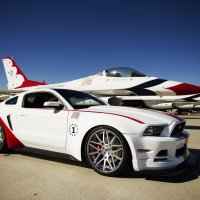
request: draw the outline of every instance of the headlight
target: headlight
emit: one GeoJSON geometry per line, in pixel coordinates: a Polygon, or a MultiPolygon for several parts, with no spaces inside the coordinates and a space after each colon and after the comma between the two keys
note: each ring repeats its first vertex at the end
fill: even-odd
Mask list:
{"type": "Polygon", "coordinates": [[[162,132],[165,126],[151,126],[147,127],[143,134],[143,136],[160,136],[160,135],[162,132]]]}

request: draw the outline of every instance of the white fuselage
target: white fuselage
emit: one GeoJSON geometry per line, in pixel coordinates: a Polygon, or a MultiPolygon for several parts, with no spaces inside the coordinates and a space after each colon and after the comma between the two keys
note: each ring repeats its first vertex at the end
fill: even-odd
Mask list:
{"type": "MultiPolygon", "coordinates": [[[[125,102],[128,101],[142,101],[145,106],[156,109],[168,109],[172,108],[175,104],[177,108],[188,107],[188,104],[184,106],[182,103],[180,107],[177,103],[184,101],[189,102],[200,101],[200,87],[198,86],[180,82],[162,79],[155,77],[150,77],[143,74],[131,68],[125,67],[118,67],[105,70],[95,75],[90,76],[72,81],[48,85],[44,82],[31,81],[26,77],[11,57],[7,57],[2,60],[4,65],[5,70],[8,81],[8,89],[13,90],[23,90],[23,91],[35,89],[46,88],[53,88],[70,89],[82,91],[96,95],[100,97],[109,99],[115,97],[120,98],[125,105],[130,105],[125,102]]],[[[2,101],[5,97],[1,96],[2,101]]],[[[117,102],[116,100],[113,102],[117,102]]]]}
{"type": "MultiPolygon", "coordinates": [[[[25,90],[46,88],[54,88],[71,89],[92,93],[98,95],[103,95],[116,96],[123,95],[121,96],[132,95],[137,95],[129,88],[133,88],[141,84],[158,79],[155,77],[132,77],[134,78],[126,77],[107,77],[98,75],[94,75],[88,77],[71,81],[67,82],[53,84],[37,86],[29,87],[19,88],[19,90],[25,90]]],[[[167,89],[169,87],[179,83],[180,82],[171,81],[167,81],[163,83],[156,86],[150,87],[148,87],[148,89],[154,92],[158,95],[161,96],[176,95],[176,93],[171,90],[167,89]]]]}

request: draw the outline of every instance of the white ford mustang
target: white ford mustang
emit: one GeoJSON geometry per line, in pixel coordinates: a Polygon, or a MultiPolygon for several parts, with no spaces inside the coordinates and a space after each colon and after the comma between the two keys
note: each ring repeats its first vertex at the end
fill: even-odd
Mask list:
{"type": "Polygon", "coordinates": [[[80,161],[84,160],[97,172],[103,175],[114,176],[124,171],[131,162],[134,171],[171,169],[185,161],[189,155],[187,146],[189,135],[184,129],[185,121],[175,116],[151,110],[126,107],[121,107],[109,106],[97,98],[88,94],[76,91],[60,89],[41,89],[22,93],[5,101],[0,104],[0,152],[5,152],[7,149],[28,147],[42,150],[67,154],[80,161]]]}

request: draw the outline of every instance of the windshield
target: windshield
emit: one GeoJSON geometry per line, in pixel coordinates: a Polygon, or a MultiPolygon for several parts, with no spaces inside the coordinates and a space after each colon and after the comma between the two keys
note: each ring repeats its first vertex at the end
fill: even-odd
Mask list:
{"type": "Polygon", "coordinates": [[[106,70],[105,69],[101,75],[103,75],[109,77],[143,77],[147,76],[143,74],[144,73],[139,72],[136,70],[131,68],[125,67],[116,67],[118,68],[113,68],[106,70]]]}
{"type": "Polygon", "coordinates": [[[87,108],[92,106],[96,106],[105,105],[107,104],[105,103],[99,99],[89,94],[77,91],[61,89],[53,89],[56,91],[71,105],[74,109],[82,109],[87,108]]]}

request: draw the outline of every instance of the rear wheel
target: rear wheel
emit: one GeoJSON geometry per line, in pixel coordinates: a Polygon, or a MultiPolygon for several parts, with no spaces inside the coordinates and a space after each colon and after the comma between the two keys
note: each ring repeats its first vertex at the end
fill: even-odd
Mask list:
{"type": "Polygon", "coordinates": [[[3,127],[0,123],[0,153],[4,153],[5,152],[8,150],[7,145],[5,132],[3,127]]]}
{"type": "Polygon", "coordinates": [[[94,170],[100,174],[107,176],[115,176],[125,171],[125,170],[129,165],[130,158],[129,153],[130,153],[128,145],[126,141],[121,133],[115,129],[107,126],[102,126],[97,128],[96,128],[90,132],[86,139],[85,148],[85,155],[86,159],[89,164],[94,170]]]}

